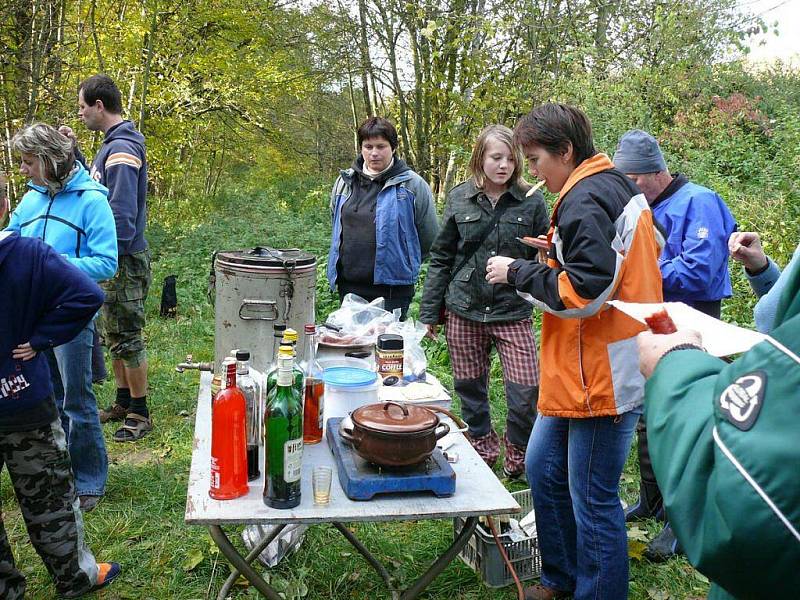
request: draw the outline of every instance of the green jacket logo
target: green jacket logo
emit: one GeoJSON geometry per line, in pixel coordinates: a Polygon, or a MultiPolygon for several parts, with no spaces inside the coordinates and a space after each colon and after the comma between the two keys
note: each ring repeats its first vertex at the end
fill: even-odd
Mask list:
{"type": "Polygon", "coordinates": [[[766,386],[766,373],[762,371],[757,371],[740,377],[723,391],[719,399],[720,408],[726,420],[742,431],[747,431],[752,428],[757,419],[763,404],[763,399],[766,386]]]}

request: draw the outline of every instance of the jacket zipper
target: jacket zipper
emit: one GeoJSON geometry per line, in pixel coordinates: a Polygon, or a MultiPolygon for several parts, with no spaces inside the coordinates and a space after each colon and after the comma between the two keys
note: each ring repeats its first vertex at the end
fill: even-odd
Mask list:
{"type": "Polygon", "coordinates": [[[50,214],[55,195],[51,195],[45,217],[45,221],[41,239],[46,242],[46,232],[50,214]]]}
{"type": "Polygon", "coordinates": [[[593,414],[590,402],[588,390],[585,383],[582,361],[582,331],[583,319],[579,319],[578,334],[578,364],[580,380],[584,395],[584,401],[588,410],[590,415],[593,414]]]}

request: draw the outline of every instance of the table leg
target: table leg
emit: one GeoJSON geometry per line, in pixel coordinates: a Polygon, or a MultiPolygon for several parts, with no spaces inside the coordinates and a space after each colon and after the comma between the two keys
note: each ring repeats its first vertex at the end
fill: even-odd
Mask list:
{"type": "MultiPolygon", "coordinates": [[[[286,523],[278,526],[268,535],[263,537],[246,556],[245,560],[248,564],[252,563],[255,558],[260,555],[263,550],[285,529],[286,523]]],[[[240,573],[234,566],[231,573],[221,588],[218,594],[218,600],[223,600],[227,597],[230,590],[235,583],[240,573]]]]}
{"type": "Polygon", "coordinates": [[[415,582],[412,586],[401,595],[401,600],[411,600],[418,597],[421,592],[440,574],[457,555],[466,544],[472,535],[478,523],[478,517],[468,517],[465,522],[462,530],[444,554],[434,562],[428,570],[420,577],[415,582]]]}
{"type": "Polygon", "coordinates": [[[346,526],[338,522],[331,523],[348,541],[370,564],[373,568],[382,578],[386,584],[387,588],[392,591],[391,577],[386,569],[369,551],[346,526]]]}
{"type": "Polygon", "coordinates": [[[208,529],[213,540],[230,563],[237,570],[264,596],[269,600],[282,600],[280,595],[261,577],[259,573],[252,568],[245,559],[232,544],[225,533],[219,525],[210,525],[208,529]]]}
{"type": "Polygon", "coordinates": [[[383,565],[375,558],[347,527],[335,521],[333,524],[348,541],[370,564],[383,579],[391,593],[393,599],[412,600],[420,595],[424,590],[452,561],[466,544],[473,533],[478,523],[478,517],[468,517],[465,522],[463,529],[448,548],[414,584],[406,592],[399,593],[392,587],[390,575],[383,565]]]}

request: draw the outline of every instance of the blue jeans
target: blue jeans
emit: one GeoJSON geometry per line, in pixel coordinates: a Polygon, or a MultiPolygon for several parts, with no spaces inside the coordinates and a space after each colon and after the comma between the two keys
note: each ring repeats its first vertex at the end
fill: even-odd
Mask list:
{"type": "Polygon", "coordinates": [[[56,403],[60,410],[63,428],[67,438],[72,468],[78,495],[104,496],[108,470],[108,459],[95,396],[92,389],[92,372],[91,365],[94,325],[93,321],[71,341],[55,348],[49,354],[51,375],[56,403]]]}
{"type": "Polygon", "coordinates": [[[571,592],[576,600],[622,600],[627,598],[629,565],[624,515],[619,496],[619,480],[631,443],[633,432],[641,412],[640,408],[619,416],[578,419],[538,416],[526,452],[526,474],[531,487],[542,561],[542,584],[560,591],[571,592]]]}

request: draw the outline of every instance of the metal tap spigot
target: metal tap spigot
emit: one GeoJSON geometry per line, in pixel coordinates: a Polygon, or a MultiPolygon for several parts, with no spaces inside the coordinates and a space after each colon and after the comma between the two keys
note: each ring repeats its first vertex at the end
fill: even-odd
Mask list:
{"type": "Polygon", "coordinates": [[[213,372],[214,363],[206,362],[193,362],[193,358],[192,354],[187,354],[185,362],[179,363],[176,367],[176,371],[181,373],[187,370],[196,370],[213,372]]]}

